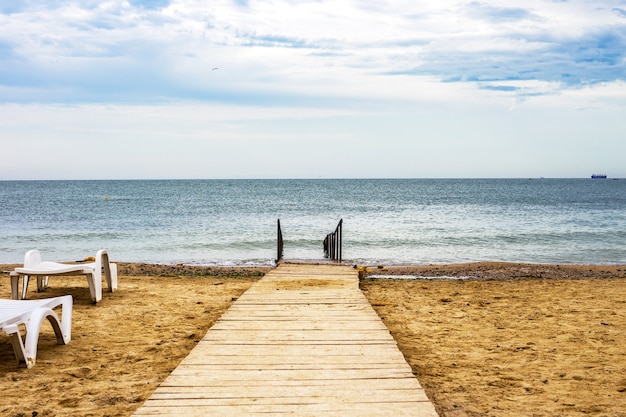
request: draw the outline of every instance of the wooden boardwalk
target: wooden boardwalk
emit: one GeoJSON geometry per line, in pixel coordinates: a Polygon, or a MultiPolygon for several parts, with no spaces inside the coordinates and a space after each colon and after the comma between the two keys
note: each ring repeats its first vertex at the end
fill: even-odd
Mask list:
{"type": "Polygon", "coordinates": [[[438,416],[387,329],[359,289],[357,272],[350,267],[338,265],[281,264],[243,294],[215,324],[191,352],[134,415],[199,416],[304,416],[390,416],[438,416]]]}

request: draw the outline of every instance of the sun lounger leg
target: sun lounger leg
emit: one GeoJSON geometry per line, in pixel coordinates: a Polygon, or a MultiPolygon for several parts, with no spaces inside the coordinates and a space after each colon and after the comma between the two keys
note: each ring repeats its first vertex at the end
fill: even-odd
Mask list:
{"type": "Polygon", "coordinates": [[[96,271],[104,271],[105,277],[109,291],[110,292],[114,292],[117,288],[117,265],[109,261],[108,252],[104,249],[100,249],[96,254],[96,258],[95,265],[96,271]]]}
{"type": "Polygon", "coordinates": [[[11,340],[18,364],[18,366],[23,363],[27,364],[24,345],[20,334],[18,324],[10,327],[5,327],[3,330],[12,336],[11,340]]]}
{"type": "Polygon", "coordinates": [[[11,298],[15,300],[16,300],[20,299],[19,292],[19,285],[20,275],[14,272],[11,272],[10,276],[11,284],[11,298]]]}
{"type": "Polygon", "coordinates": [[[26,299],[26,296],[29,282],[30,276],[28,275],[24,275],[23,278],[22,282],[21,299],[26,299]]]}
{"type": "Polygon", "coordinates": [[[42,308],[35,311],[26,325],[26,334],[24,346],[24,356],[26,367],[29,368],[35,365],[36,359],[39,335],[44,318],[48,318],[54,330],[57,337],[57,343],[64,344],[64,340],[60,329],[57,315],[49,308],[42,308]]]}
{"type": "Polygon", "coordinates": [[[98,274],[97,267],[94,274],[86,274],[87,279],[89,287],[91,298],[94,303],[96,303],[102,299],[102,289],[101,274],[98,274]]]}
{"type": "Polygon", "coordinates": [[[48,284],[49,278],[48,276],[37,276],[37,282],[38,292],[42,292],[44,291],[48,288],[48,284]]]}
{"type": "Polygon", "coordinates": [[[10,273],[11,283],[11,293],[12,299],[18,300],[26,298],[26,294],[30,276],[26,275],[22,275],[17,273],[10,273]],[[19,286],[20,278],[22,278],[21,292],[19,286]]]}
{"type": "Polygon", "coordinates": [[[113,292],[117,290],[118,285],[117,272],[117,264],[113,263],[107,263],[105,267],[105,275],[109,292],[113,292]]]}

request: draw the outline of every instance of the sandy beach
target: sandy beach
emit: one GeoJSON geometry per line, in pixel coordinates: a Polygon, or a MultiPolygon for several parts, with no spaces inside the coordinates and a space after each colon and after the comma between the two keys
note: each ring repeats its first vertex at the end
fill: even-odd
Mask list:
{"type": "MultiPolygon", "coordinates": [[[[364,278],[361,283],[363,291],[386,324],[441,416],[626,416],[626,266],[527,265],[502,263],[477,263],[471,264],[373,268],[372,274],[425,277],[416,279],[364,278]]],[[[130,416],[187,354],[231,303],[264,274],[267,268],[227,268],[120,264],[119,291],[106,294],[98,305],[90,303],[86,281],[83,277],[55,278],[46,292],[37,294],[34,282],[29,286],[30,299],[70,294],[74,297],[72,340],[67,346],[57,346],[51,327],[44,322],[35,368],[17,368],[9,337],[0,334],[0,416],[130,416]]],[[[9,276],[0,276],[0,298],[10,298],[9,276]]],[[[12,265],[0,265],[1,271],[11,270],[12,265]]]]}

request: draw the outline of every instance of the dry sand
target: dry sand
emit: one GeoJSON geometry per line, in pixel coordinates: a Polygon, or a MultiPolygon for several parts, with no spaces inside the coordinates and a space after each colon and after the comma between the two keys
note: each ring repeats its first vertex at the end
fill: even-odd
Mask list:
{"type": "MultiPolygon", "coordinates": [[[[574,266],[481,263],[475,264],[386,268],[375,273],[398,275],[473,277],[469,279],[364,279],[360,285],[386,324],[441,416],[626,416],[626,266],[574,266]]],[[[83,277],[55,278],[46,293],[37,293],[35,283],[30,284],[29,298],[41,298],[72,293],[74,300],[72,341],[66,346],[57,346],[50,326],[44,323],[35,368],[17,368],[8,336],[0,334],[0,416],[130,416],[173,369],[236,298],[268,269],[209,268],[128,264],[120,264],[120,291],[105,294],[98,306],[90,303],[86,281],[83,277]]],[[[0,275],[0,298],[10,298],[9,277],[0,275]]],[[[0,265],[1,271],[13,268],[8,265],[0,265]]]]}

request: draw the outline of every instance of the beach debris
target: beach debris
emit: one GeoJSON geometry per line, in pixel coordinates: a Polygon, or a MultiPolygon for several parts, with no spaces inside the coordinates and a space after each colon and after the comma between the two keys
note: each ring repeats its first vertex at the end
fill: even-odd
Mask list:
{"type": "Polygon", "coordinates": [[[364,279],[366,275],[367,274],[371,272],[369,268],[366,266],[360,265],[356,265],[356,264],[352,267],[358,271],[358,275],[359,279],[364,279]]]}
{"type": "Polygon", "coordinates": [[[91,256],[87,257],[86,257],[80,260],[74,261],[78,263],[85,262],[95,262],[95,257],[91,256]]]}

